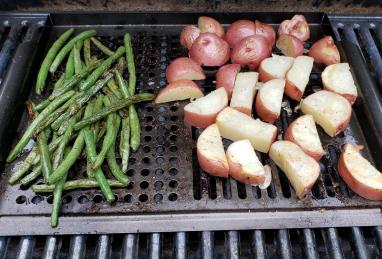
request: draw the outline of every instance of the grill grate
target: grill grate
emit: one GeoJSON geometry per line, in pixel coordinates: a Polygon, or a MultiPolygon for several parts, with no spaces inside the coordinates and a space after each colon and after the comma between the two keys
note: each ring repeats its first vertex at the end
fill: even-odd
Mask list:
{"type": "MultiPolygon", "coordinates": [[[[18,185],[8,187],[6,180],[17,161],[6,168],[1,182],[0,223],[5,227],[0,229],[0,234],[40,234],[57,233],[63,234],[84,233],[108,233],[161,231],[267,228],[312,227],[362,225],[376,225],[382,223],[380,216],[380,203],[362,199],[350,191],[338,176],[336,166],[341,145],[345,142],[360,143],[366,146],[365,155],[371,159],[378,157],[366,143],[374,143],[372,139],[365,140],[364,132],[369,133],[368,123],[363,124],[361,113],[365,106],[355,106],[352,121],[345,133],[331,140],[319,129],[321,139],[328,155],[320,162],[321,175],[309,196],[302,200],[298,200],[286,177],[265,154],[258,154],[264,164],[270,164],[273,172],[273,181],[271,186],[265,190],[239,183],[231,178],[227,180],[209,176],[199,168],[196,156],[195,142],[200,133],[198,129],[186,127],[182,121],[184,101],[161,105],[145,104],[138,107],[142,129],[142,148],[131,156],[128,174],[132,182],[127,188],[114,190],[118,201],[112,206],[107,204],[99,190],[80,190],[67,192],[63,198],[62,215],[58,229],[52,230],[48,223],[51,207],[52,195],[35,195],[30,189],[22,188],[18,185]],[[19,228],[13,228],[17,224],[19,228]]],[[[179,43],[179,32],[184,25],[168,22],[169,16],[158,14],[150,14],[149,19],[131,15],[125,19],[137,18],[129,25],[121,25],[110,21],[112,16],[104,15],[105,24],[97,25],[91,15],[81,15],[81,24],[76,24],[77,31],[86,30],[90,25],[96,29],[101,40],[105,42],[112,48],[123,43],[121,36],[126,30],[132,33],[136,61],[137,65],[138,91],[156,92],[166,85],[165,70],[170,61],[177,57],[186,55],[179,43]],[[152,25],[141,25],[147,23],[152,25]]],[[[43,40],[39,47],[40,60],[55,37],[73,25],[67,23],[70,16],[77,23],[79,17],[74,14],[67,16],[60,15],[50,17],[52,23],[43,35],[43,40]]],[[[286,98],[283,103],[282,117],[276,123],[281,137],[291,121],[299,115],[294,110],[298,103],[286,98]]],[[[313,42],[325,33],[330,34],[325,16],[316,15],[308,16],[311,27],[313,42]]],[[[324,67],[315,65],[307,88],[306,95],[321,88],[320,73],[324,67]]],[[[207,76],[206,80],[198,82],[207,92],[213,90],[215,69],[211,68],[206,71],[207,76]]],[[[85,170],[85,165],[83,160],[75,165],[69,177],[82,177],[85,170]]],[[[219,17],[228,23],[232,20],[253,17],[253,14],[236,14],[231,17],[225,16],[219,17]]],[[[186,24],[196,20],[198,14],[183,14],[182,19],[186,24]]],[[[25,129],[27,120],[25,112],[17,130],[19,134],[25,129]]],[[[280,21],[290,16],[280,16],[274,23],[274,27],[280,21]]],[[[280,245],[280,251],[286,251],[288,244],[284,243],[280,245]]],[[[29,97],[33,100],[39,99],[32,92],[29,97]]],[[[59,75],[57,73],[51,82],[50,88],[59,75]]],[[[268,22],[265,17],[257,14],[259,19],[268,22]]],[[[117,22],[123,15],[114,15],[117,22]]],[[[35,78],[30,78],[31,86],[35,78]]],[[[363,86],[362,92],[369,90],[363,86]]],[[[233,239],[237,235],[230,232],[233,239]]],[[[310,46],[312,42],[308,42],[306,48],[310,46]]],[[[230,143],[225,141],[226,146],[230,143]]]]}
{"type": "Polygon", "coordinates": [[[177,258],[181,259],[188,258],[203,258],[207,259],[220,258],[307,258],[311,259],[320,258],[379,258],[382,254],[380,243],[382,238],[382,227],[352,227],[350,228],[298,229],[288,230],[283,229],[277,230],[261,230],[202,232],[154,233],[147,234],[103,235],[45,236],[0,237],[0,257],[5,258],[95,258],[177,258]]]}

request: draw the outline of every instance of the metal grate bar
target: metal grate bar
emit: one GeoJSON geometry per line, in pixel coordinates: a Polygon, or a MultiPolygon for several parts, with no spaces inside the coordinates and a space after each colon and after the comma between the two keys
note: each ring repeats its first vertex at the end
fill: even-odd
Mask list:
{"type": "Polygon", "coordinates": [[[374,232],[375,230],[376,241],[377,247],[381,255],[382,253],[382,226],[377,226],[376,228],[375,226],[374,232]]]}
{"type": "Polygon", "coordinates": [[[177,232],[175,235],[175,258],[180,259],[186,259],[187,257],[187,256],[186,233],[184,232],[177,232]]]}
{"type": "Polygon", "coordinates": [[[79,259],[84,258],[86,249],[86,239],[87,239],[85,235],[73,235],[70,241],[70,247],[69,258],[72,259],[79,259]]]}
{"type": "Polygon", "coordinates": [[[356,254],[356,257],[360,259],[366,259],[370,258],[369,255],[365,242],[363,235],[360,228],[358,227],[353,227],[351,228],[352,236],[353,240],[356,254]]]}
{"type": "Polygon", "coordinates": [[[267,256],[263,231],[259,230],[254,230],[252,233],[252,247],[254,256],[259,259],[263,259],[267,258],[267,256]]]}
{"type": "Polygon", "coordinates": [[[126,236],[125,234],[123,241],[121,258],[126,259],[133,259],[137,257],[138,245],[137,246],[138,240],[138,234],[127,234],[126,236]]]}
{"type": "Polygon", "coordinates": [[[0,259],[6,258],[5,257],[6,253],[8,244],[8,239],[9,241],[8,237],[0,237],[0,259]]]}
{"type": "Polygon", "coordinates": [[[17,45],[17,39],[19,36],[21,29],[21,27],[16,27],[16,26],[11,28],[7,38],[4,43],[0,52],[0,79],[1,77],[0,84],[2,81],[2,79],[7,67],[13,51],[17,45]]]}
{"type": "Polygon", "coordinates": [[[161,256],[161,233],[152,233],[150,236],[150,249],[149,258],[152,259],[159,259],[161,256]]]}
{"type": "Polygon", "coordinates": [[[339,259],[343,258],[343,255],[338,236],[337,231],[335,228],[329,228],[324,230],[325,234],[324,234],[326,246],[328,248],[329,252],[331,258],[335,259],[339,259]]]}
{"type": "Polygon", "coordinates": [[[213,241],[213,232],[208,231],[204,231],[203,233],[202,231],[202,258],[207,259],[213,259],[213,252],[214,248],[213,241]]]}
{"type": "Polygon", "coordinates": [[[96,256],[95,257],[99,259],[106,259],[110,257],[110,236],[108,235],[100,235],[97,241],[96,254],[96,256]]]}
{"type": "Polygon", "coordinates": [[[318,256],[315,238],[314,233],[314,231],[310,229],[303,229],[304,246],[304,250],[306,258],[311,259],[316,259],[320,258],[318,256]]]}
{"type": "Polygon", "coordinates": [[[18,259],[27,259],[32,258],[34,246],[35,244],[35,238],[30,236],[26,236],[28,237],[23,237],[20,239],[18,251],[16,257],[18,259]]]}
{"type": "Polygon", "coordinates": [[[59,249],[59,238],[54,236],[48,236],[46,239],[45,245],[42,256],[43,259],[53,259],[58,257],[59,249]]]}
{"type": "Polygon", "coordinates": [[[289,231],[285,229],[279,229],[281,230],[277,230],[277,245],[278,249],[277,252],[280,258],[285,259],[292,258],[292,254],[290,242],[289,231]]]}
{"type": "Polygon", "coordinates": [[[239,247],[240,241],[239,232],[237,231],[228,231],[227,236],[228,234],[228,242],[229,258],[234,259],[240,258],[240,252],[239,247]]]}

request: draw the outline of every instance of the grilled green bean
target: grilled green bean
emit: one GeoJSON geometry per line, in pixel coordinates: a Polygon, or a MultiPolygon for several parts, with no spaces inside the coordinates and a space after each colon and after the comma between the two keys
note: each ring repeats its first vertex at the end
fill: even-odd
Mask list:
{"type": "Polygon", "coordinates": [[[77,93],[74,95],[59,108],[57,109],[52,113],[44,119],[39,127],[37,127],[36,132],[38,133],[44,128],[49,126],[63,114],[77,98],[83,94],[84,93],[77,93]]]}
{"type": "Polygon", "coordinates": [[[42,168],[42,172],[46,183],[48,178],[52,172],[52,166],[50,154],[48,147],[46,130],[42,131],[41,131],[37,137],[37,141],[40,154],[40,160],[42,168]]]}
{"type": "MultiPolygon", "coordinates": [[[[98,183],[101,190],[106,198],[107,201],[111,203],[115,200],[115,198],[113,193],[100,167],[94,171],[89,171],[87,172],[89,176],[94,176],[98,183]]],[[[96,155],[96,145],[94,135],[89,126],[85,128],[80,132],[84,135],[84,137],[86,144],[87,155],[89,156],[89,160],[92,164],[95,159],[96,155]]],[[[85,112],[85,119],[91,116],[92,116],[92,108],[93,110],[92,104],[89,104],[86,109],[85,112]]]]}
{"type": "Polygon", "coordinates": [[[88,66],[91,62],[91,56],[90,41],[91,40],[87,39],[85,40],[84,41],[84,55],[85,65],[88,66]]]}
{"type": "Polygon", "coordinates": [[[51,102],[47,99],[45,99],[45,100],[41,102],[34,107],[33,111],[38,112],[39,112],[46,108],[50,103],[51,102]]]}
{"type": "Polygon", "coordinates": [[[133,50],[132,46],[131,37],[129,33],[126,33],[124,36],[124,43],[126,51],[126,56],[127,64],[129,75],[129,91],[130,95],[134,95],[135,94],[136,80],[136,71],[135,67],[133,50]]]}
{"type": "MultiPolygon", "coordinates": [[[[64,175],[55,185],[53,192],[53,205],[51,215],[51,227],[56,227],[58,223],[58,216],[62,201],[62,194],[67,177],[68,173],[68,170],[64,175]]],[[[62,160],[59,157],[63,155],[64,154],[57,154],[57,160],[62,160]]],[[[66,148],[65,151],[65,156],[67,156],[69,152],[68,148],[66,148]]]]}
{"type": "Polygon", "coordinates": [[[137,112],[134,105],[130,105],[129,108],[130,129],[130,143],[132,151],[135,152],[137,151],[140,145],[140,138],[141,132],[140,128],[139,119],[137,112]]]}
{"type": "Polygon", "coordinates": [[[21,185],[25,186],[30,184],[30,183],[36,179],[42,174],[41,165],[40,163],[38,166],[34,167],[31,173],[30,173],[20,180],[21,185]]]}
{"type": "Polygon", "coordinates": [[[93,30],[89,30],[81,33],[69,41],[60,51],[55,58],[53,62],[50,67],[49,71],[52,73],[54,73],[65,57],[71,50],[76,42],[84,40],[95,35],[97,31],[93,30]]]}
{"type": "Polygon", "coordinates": [[[126,170],[127,172],[130,153],[130,121],[129,117],[122,119],[122,125],[120,138],[119,151],[121,157],[122,163],[122,170],[125,174],[126,170]]]}
{"type": "Polygon", "coordinates": [[[101,63],[101,65],[90,74],[86,79],[87,80],[82,81],[79,86],[79,89],[83,91],[88,89],[89,88],[96,82],[98,78],[102,76],[105,71],[119,58],[124,54],[125,50],[123,47],[119,47],[115,53],[111,56],[101,63]]]}
{"type": "MultiPolygon", "coordinates": [[[[93,112],[95,113],[100,111],[101,110],[102,110],[103,105],[103,101],[104,95],[103,94],[99,94],[95,102],[93,112]]],[[[98,135],[99,131],[99,126],[100,128],[99,122],[98,120],[95,124],[94,122],[93,129],[94,139],[96,139],[98,135]]]]}
{"type": "Polygon", "coordinates": [[[87,67],[84,67],[81,71],[81,72],[75,75],[70,79],[64,81],[63,86],[58,89],[53,91],[53,92],[49,97],[49,99],[50,101],[61,95],[70,90],[84,78],[98,66],[101,62],[102,61],[96,61],[92,63],[87,67]]]}
{"type": "Polygon", "coordinates": [[[80,110],[83,105],[94,95],[103,87],[107,84],[107,83],[113,76],[113,74],[108,74],[106,77],[100,80],[90,88],[85,91],[80,97],[75,100],[73,104],[69,107],[67,111],[51,125],[52,129],[56,130],[60,127],[62,123],[67,123],[67,121],[70,117],[71,116],[80,110]]]}
{"type": "Polygon", "coordinates": [[[128,177],[122,172],[116,160],[115,153],[115,143],[113,143],[113,144],[108,151],[106,159],[110,170],[113,175],[117,180],[126,185],[130,182],[128,177]]]}
{"type": "Polygon", "coordinates": [[[82,132],[80,132],[75,141],[72,148],[69,153],[58,167],[49,177],[47,183],[51,184],[55,183],[65,175],[65,174],[71,167],[75,162],[80,155],[82,151],[84,144],[84,138],[82,132]]]}
{"type": "Polygon", "coordinates": [[[71,79],[74,75],[75,71],[74,64],[74,50],[72,49],[68,57],[65,70],[65,79],[67,80],[71,79]]]}
{"type": "MultiPolygon", "coordinates": [[[[92,179],[76,179],[78,180],[73,180],[67,181],[64,185],[64,191],[72,190],[77,189],[83,189],[94,188],[98,187],[98,183],[96,180],[92,179]]],[[[53,192],[54,188],[55,185],[39,184],[41,185],[34,185],[32,186],[32,190],[36,193],[46,193],[53,192]]],[[[114,180],[107,180],[107,183],[111,186],[109,187],[117,188],[121,188],[126,186],[127,185],[121,183],[121,182],[114,180]]]]}
{"type": "Polygon", "coordinates": [[[57,39],[49,50],[46,56],[43,61],[38,74],[35,89],[37,94],[41,94],[44,89],[45,85],[45,83],[48,73],[48,71],[52,63],[56,56],[56,55],[65,42],[71,35],[74,31],[73,27],[69,29],[65,32],[57,39]]]}
{"type": "Polygon", "coordinates": [[[46,117],[59,107],[62,103],[66,102],[68,99],[74,95],[74,91],[70,91],[65,94],[52,101],[35,119],[30,125],[20,140],[13,149],[10,153],[7,158],[7,162],[10,162],[14,160],[26,145],[29,141],[36,129],[46,117]]]}
{"type": "Polygon", "coordinates": [[[100,50],[105,54],[109,56],[111,56],[115,53],[114,52],[104,45],[104,44],[94,37],[91,37],[90,39],[96,47],[100,50]]]}
{"type": "Polygon", "coordinates": [[[87,125],[91,124],[105,117],[109,114],[113,112],[117,111],[131,104],[136,103],[147,101],[150,101],[154,99],[154,95],[150,93],[141,93],[122,100],[117,102],[118,103],[113,104],[109,107],[103,108],[100,112],[96,113],[90,118],[81,120],[74,125],[74,130],[77,130],[76,131],[81,129],[87,125]]]}
{"type": "Polygon", "coordinates": [[[33,165],[34,161],[38,155],[38,151],[37,153],[38,148],[36,147],[34,147],[30,153],[28,155],[21,166],[14,172],[8,180],[8,183],[12,185],[17,182],[20,178],[24,176],[27,171],[28,173],[28,171],[32,165],[33,165]]]}
{"type": "Polygon", "coordinates": [[[114,79],[111,79],[111,80],[107,82],[109,83],[107,85],[110,90],[118,99],[122,99],[122,95],[118,88],[118,87],[114,79]]]}
{"type": "MultiPolygon", "coordinates": [[[[95,160],[92,165],[92,169],[94,170],[100,167],[102,164],[105,158],[108,151],[115,141],[116,136],[119,130],[120,123],[120,119],[118,115],[114,113],[112,113],[107,116],[106,123],[106,135],[105,135],[101,150],[97,156],[95,160]]],[[[105,96],[103,100],[106,107],[110,107],[111,103],[109,97],[105,96]]]]}
{"type": "Polygon", "coordinates": [[[65,79],[65,72],[63,73],[62,74],[55,84],[54,83],[53,89],[57,89],[61,87],[62,86],[65,79]]]}
{"type": "Polygon", "coordinates": [[[79,74],[82,69],[81,58],[80,52],[82,45],[82,41],[78,41],[80,42],[76,42],[76,45],[75,43],[73,48],[74,56],[74,62],[75,74],[79,74]]]}

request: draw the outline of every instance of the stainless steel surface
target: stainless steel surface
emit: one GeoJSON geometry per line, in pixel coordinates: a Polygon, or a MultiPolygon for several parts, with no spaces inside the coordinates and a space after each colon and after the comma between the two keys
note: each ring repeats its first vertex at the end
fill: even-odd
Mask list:
{"type": "Polygon", "coordinates": [[[18,251],[16,257],[18,259],[28,259],[32,258],[34,246],[35,244],[35,237],[29,236],[25,236],[20,238],[18,251]]]}
{"type": "Polygon", "coordinates": [[[123,239],[122,250],[121,258],[126,259],[131,259],[136,258],[138,249],[138,244],[137,246],[138,240],[138,234],[126,234],[123,239]]]}
{"type": "Polygon", "coordinates": [[[186,232],[177,232],[175,235],[175,258],[178,259],[187,259],[187,244],[186,242],[187,238],[186,236],[186,232]]]}
{"type": "Polygon", "coordinates": [[[110,246],[110,235],[100,235],[97,240],[96,254],[95,257],[99,259],[105,259],[110,258],[111,247],[110,246]]]}
{"type": "Polygon", "coordinates": [[[72,236],[70,241],[69,258],[72,259],[80,259],[84,258],[86,249],[86,238],[88,238],[84,235],[75,235],[73,236],[72,236]]]}
{"type": "Polygon", "coordinates": [[[53,259],[57,258],[59,250],[60,250],[60,244],[59,244],[61,239],[60,237],[52,236],[47,236],[46,238],[45,245],[42,256],[42,258],[47,259],[53,259]]]}
{"type": "Polygon", "coordinates": [[[202,234],[202,258],[205,259],[213,259],[214,257],[214,253],[213,236],[213,232],[207,231],[203,231],[202,234]]]}

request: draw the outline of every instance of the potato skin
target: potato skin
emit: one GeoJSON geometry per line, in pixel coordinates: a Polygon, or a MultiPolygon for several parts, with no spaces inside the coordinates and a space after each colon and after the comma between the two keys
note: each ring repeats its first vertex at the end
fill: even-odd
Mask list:
{"type": "Polygon", "coordinates": [[[265,179],[265,176],[257,176],[249,174],[247,174],[241,164],[236,162],[232,160],[230,153],[230,151],[228,148],[227,153],[227,158],[229,166],[229,175],[231,175],[234,179],[245,184],[256,185],[263,184],[265,179]]]}
{"type": "Polygon", "coordinates": [[[284,93],[289,97],[294,100],[299,101],[301,100],[303,94],[296,85],[287,79],[286,81],[284,93]]]}
{"type": "Polygon", "coordinates": [[[338,164],[338,170],[340,175],[345,182],[349,187],[351,189],[360,196],[367,199],[374,200],[382,200],[382,189],[374,189],[358,181],[356,181],[347,167],[345,161],[345,157],[344,152],[342,152],[339,159],[338,164]]]}
{"type": "Polygon", "coordinates": [[[311,47],[308,54],[309,56],[313,57],[316,63],[320,63],[326,65],[328,65],[340,63],[340,55],[332,37],[330,36],[326,36],[321,39],[315,42],[311,47]]]}
{"type": "Polygon", "coordinates": [[[225,166],[222,162],[216,160],[212,160],[207,158],[197,149],[197,155],[199,164],[202,169],[211,175],[221,177],[228,178],[229,172],[229,168],[225,166]]]}
{"type": "Polygon", "coordinates": [[[281,50],[282,53],[286,56],[295,57],[303,55],[304,49],[303,42],[302,42],[297,38],[291,35],[286,34],[282,34],[278,39],[276,44],[277,48],[281,50]]]}
{"type": "Polygon", "coordinates": [[[241,68],[239,64],[228,64],[219,68],[216,74],[216,88],[224,87],[227,93],[229,99],[231,98],[237,74],[240,72],[240,68],[241,68]]]}
{"type": "MultiPolygon", "coordinates": [[[[339,94],[348,100],[350,103],[351,104],[353,105],[357,98],[358,97],[350,94],[344,94],[336,93],[339,94]]],[[[323,89],[328,91],[332,91],[332,88],[328,87],[323,81],[323,89]]]]}
{"type": "Polygon", "coordinates": [[[215,123],[216,119],[217,116],[220,111],[215,113],[213,113],[206,115],[202,115],[190,112],[186,110],[184,110],[184,120],[186,124],[194,126],[198,128],[205,128],[215,123]]]}
{"type": "Polygon", "coordinates": [[[231,48],[232,48],[239,42],[243,39],[249,36],[255,35],[256,34],[256,30],[255,23],[249,20],[239,20],[234,22],[229,26],[225,35],[225,40],[227,41],[231,48]]]}
{"type": "Polygon", "coordinates": [[[293,129],[294,123],[295,125],[296,120],[292,122],[287,129],[284,136],[284,140],[288,140],[298,145],[304,152],[305,153],[313,158],[317,161],[319,161],[325,153],[326,152],[319,153],[313,152],[307,149],[300,145],[298,141],[294,138],[293,129]]]}
{"type": "Polygon", "coordinates": [[[263,102],[260,94],[258,93],[256,97],[255,108],[256,108],[256,112],[260,117],[263,121],[273,124],[278,118],[279,117],[279,113],[275,113],[267,109],[263,102]]]}
{"type": "Polygon", "coordinates": [[[212,33],[213,33],[220,37],[223,37],[224,35],[224,30],[222,26],[218,21],[211,17],[205,16],[200,16],[198,20],[198,26],[202,33],[207,33],[205,32],[212,33]]]}
{"type": "Polygon", "coordinates": [[[265,70],[264,69],[260,63],[260,65],[258,70],[259,76],[259,80],[264,83],[271,80],[276,79],[278,79],[272,75],[265,70]]]}
{"type": "Polygon", "coordinates": [[[194,42],[201,32],[200,33],[200,29],[193,25],[186,25],[182,30],[180,36],[180,41],[181,45],[189,50],[194,42]]]}
{"type": "Polygon", "coordinates": [[[200,65],[191,59],[186,57],[181,57],[174,60],[167,66],[166,71],[166,78],[169,83],[179,80],[185,79],[188,80],[202,80],[206,78],[204,72],[200,66],[200,65]]]}

